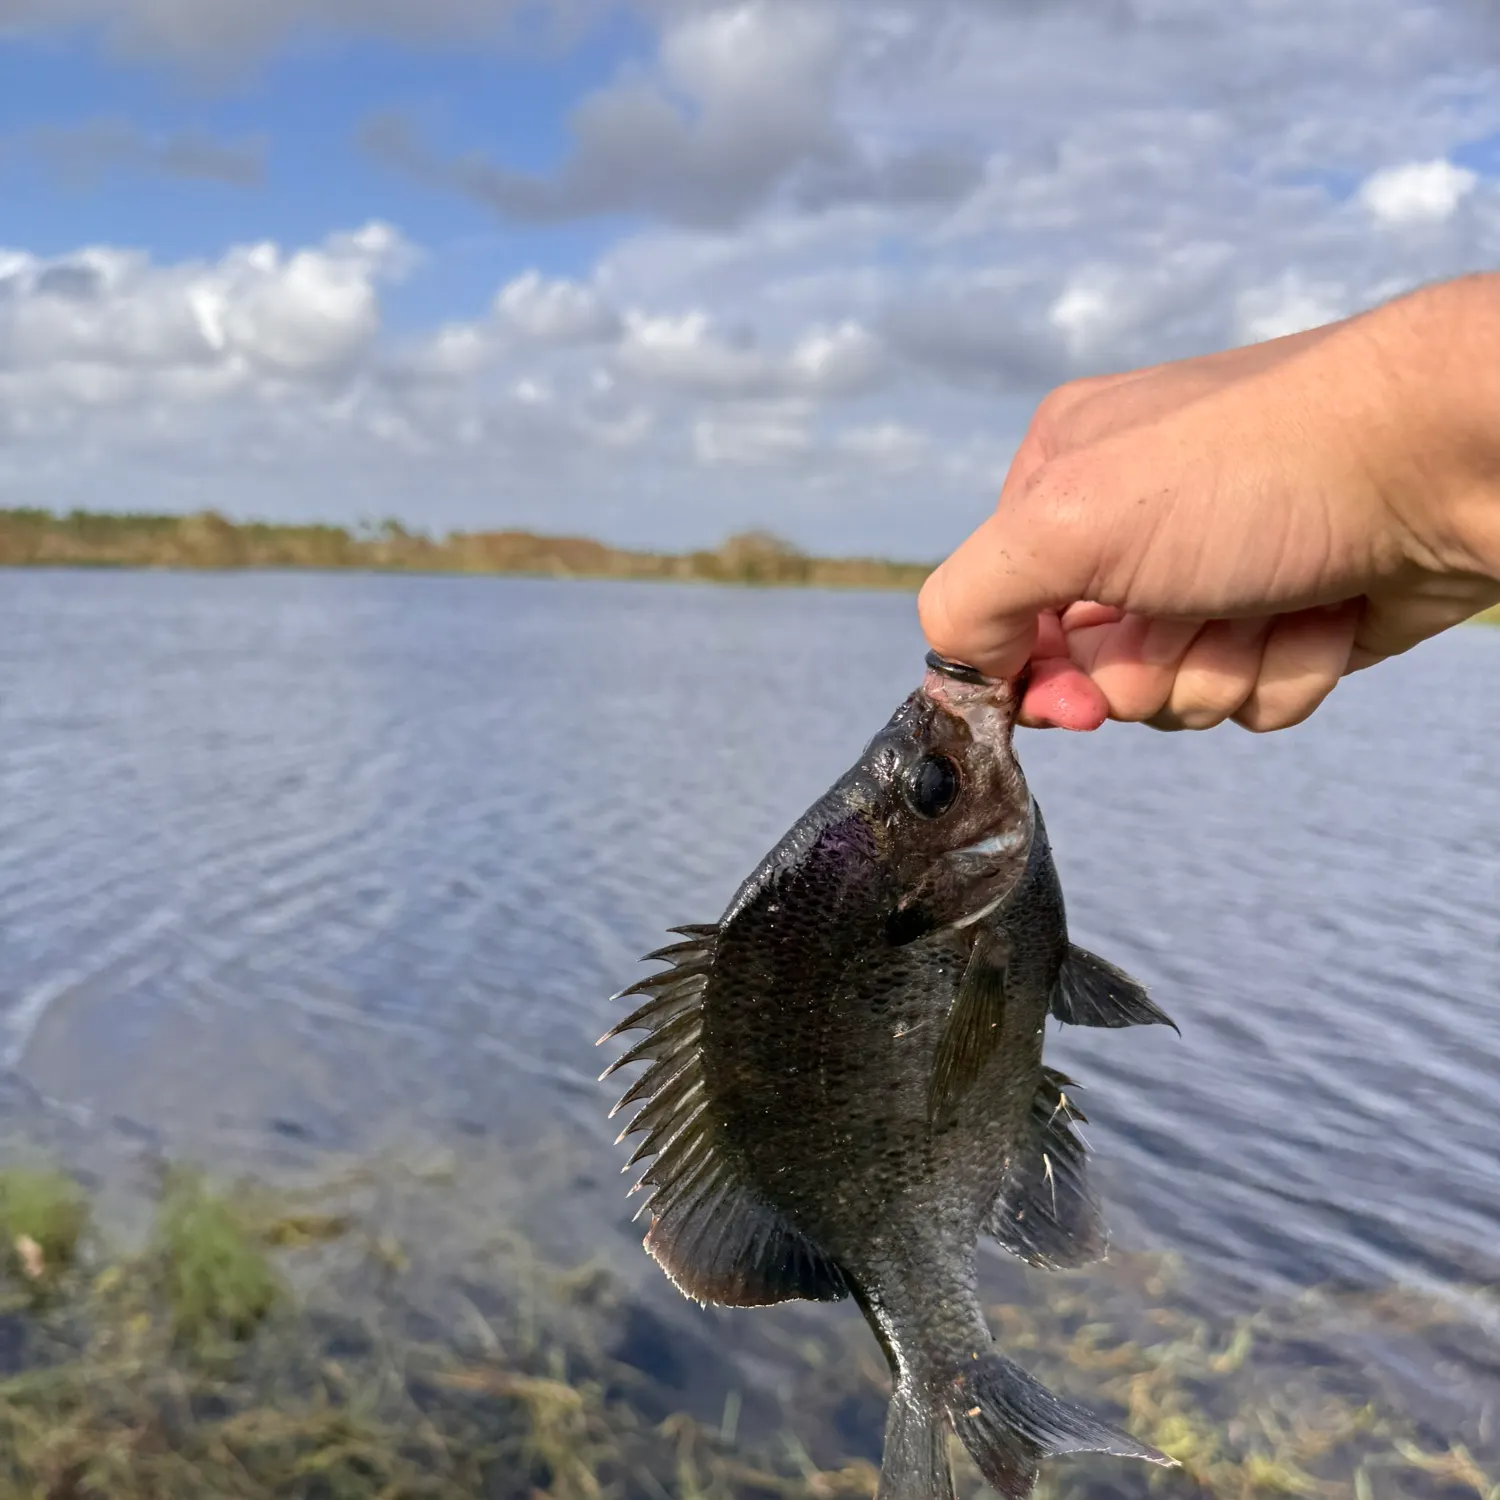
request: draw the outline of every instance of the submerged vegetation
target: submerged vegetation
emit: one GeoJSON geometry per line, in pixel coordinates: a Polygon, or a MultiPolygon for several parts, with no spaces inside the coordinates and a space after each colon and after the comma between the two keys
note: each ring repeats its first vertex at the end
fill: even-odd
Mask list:
{"type": "Polygon", "coordinates": [[[928,574],[927,566],[876,559],[810,557],[771,533],[752,531],[733,536],[717,549],[675,554],[622,550],[588,538],[544,536],[524,531],[455,532],[436,540],[393,521],[352,530],[337,526],[235,523],[210,510],[187,516],[74,512],[61,516],[39,509],[0,510],[0,566],[76,566],[223,569],[312,568],[671,580],[772,585],[916,589],[928,574]]]}
{"type": "MultiPolygon", "coordinates": [[[[65,1175],[0,1172],[9,1260],[0,1312],[0,1500],[291,1498],[295,1500],[458,1500],[648,1500],[831,1500],[872,1494],[886,1389],[883,1364],[860,1324],[831,1308],[731,1315],[654,1299],[654,1280],[635,1293],[601,1264],[557,1270],[516,1233],[492,1228],[456,1256],[450,1232],[470,1196],[456,1181],[411,1180],[393,1218],[367,1172],[321,1186],[314,1198],[249,1186],[216,1190],[192,1174],[164,1174],[153,1231],[133,1253],[108,1249],[78,1188],[65,1175]]],[[[1500,1495],[1475,1448],[1402,1411],[1372,1370],[1371,1347],[1452,1321],[1440,1307],[1408,1295],[1316,1292],[1250,1318],[1207,1320],[1183,1310],[1173,1262],[1128,1255],[1087,1276],[1026,1276],[1019,1294],[990,1307],[1003,1346],[1068,1396],[1091,1401],[1182,1461],[1178,1471],[1139,1470],[1103,1459],[1048,1464],[1038,1496],[1304,1496],[1311,1500],[1390,1500],[1396,1496],[1500,1495]],[[1341,1355],[1338,1329],[1358,1328],[1341,1355]]],[[[983,1492],[955,1444],[960,1496],[983,1492]]]]}

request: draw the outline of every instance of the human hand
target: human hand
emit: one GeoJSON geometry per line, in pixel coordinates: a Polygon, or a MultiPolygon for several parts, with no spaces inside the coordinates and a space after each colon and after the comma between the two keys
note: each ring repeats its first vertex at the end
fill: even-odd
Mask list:
{"type": "Polygon", "coordinates": [[[1021,722],[1092,730],[1109,717],[1166,728],[1208,728],[1229,718],[1254,731],[1288,727],[1310,715],[1345,673],[1400,653],[1500,598],[1500,279],[1485,275],[1429,288],[1344,322],[1248,348],[1063,386],[1042,403],[1012,464],[995,513],[929,578],[918,601],[923,629],[937,652],[1002,677],[1033,664],[1021,722]]]}

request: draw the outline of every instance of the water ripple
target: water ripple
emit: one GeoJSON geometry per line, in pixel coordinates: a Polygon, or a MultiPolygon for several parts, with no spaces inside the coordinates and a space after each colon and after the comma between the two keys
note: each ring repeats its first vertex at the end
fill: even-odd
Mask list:
{"type": "MultiPolygon", "coordinates": [[[[612,1020],[606,1001],[669,924],[713,918],[759,856],[848,763],[917,678],[921,651],[910,598],[470,579],[59,574],[10,574],[0,606],[0,1009],[5,1063],[82,1118],[116,1121],[199,1156],[288,1120],[326,1143],[353,1144],[405,1114],[502,1135],[568,1122],[613,1162],[592,1041],[612,1020]]],[[[1142,975],[1183,1026],[1183,1034],[1058,1034],[1058,1060],[1085,1083],[1098,1170],[1123,1238],[1181,1248],[1226,1278],[1259,1287],[1336,1277],[1448,1285],[1491,1268],[1500,1201],[1495,1122],[1500,1101],[1500,866],[1499,699],[1465,690],[1500,669],[1500,632],[1463,631],[1347,683],[1314,721],[1282,736],[1159,736],[1113,726],[1095,737],[1023,734],[1019,748],[1053,834],[1077,938],[1142,975]]]]}

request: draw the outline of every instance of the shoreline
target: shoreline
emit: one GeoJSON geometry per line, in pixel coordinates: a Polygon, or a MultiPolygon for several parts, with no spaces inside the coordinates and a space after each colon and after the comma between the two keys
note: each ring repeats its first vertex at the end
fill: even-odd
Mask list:
{"type": "MultiPolygon", "coordinates": [[[[263,572],[526,578],[565,581],[648,582],[726,586],[916,593],[937,564],[872,557],[821,557],[808,554],[768,531],[755,530],[734,534],[717,548],[675,553],[619,548],[592,538],[522,531],[452,532],[438,540],[391,520],[355,529],[325,524],[236,523],[211,510],[184,515],[78,512],[62,515],[38,509],[0,509],[0,570],[26,569],[240,573],[263,572]]],[[[1499,604],[1474,615],[1466,624],[1500,625],[1499,604]]]]}
{"type": "Polygon", "coordinates": [[[812,556],[769,532],[755,530],[734,534],[716,548],[673,553],[621,548],[588,537],[545,535],[528,531],[452,532],[441,538],[411,531],[395,520],[356,529],[321,524],[280,525],[258,522],[234,523],[212,510],[184,516],[77,512],[61,516],[43,510],[0,510],[0,567],[122,568],[181,571],[341,571],[659,581],[916,591],[935,565],[879,558],[812,556]]]}
{"type": "Polygon", "coordinates": [[[876,581],[846,582],[834,580],[721,579],[686,576],[647,576],[623,573],[576,573],[516,569],[490,570],[363,564],[349,566],[275,563],[217,567],[188,564],[56,562],[14,563],[0,561],[0,575],[30,573],[164,574],[178,576],[213,574],[240,576],[263,575],[302,575],[490,580],[511,579],[567,583],[615,583],[732,590],[796,590],[812,592],[906,594],[915,595],[921,584],[887,583],[876,581]]]}

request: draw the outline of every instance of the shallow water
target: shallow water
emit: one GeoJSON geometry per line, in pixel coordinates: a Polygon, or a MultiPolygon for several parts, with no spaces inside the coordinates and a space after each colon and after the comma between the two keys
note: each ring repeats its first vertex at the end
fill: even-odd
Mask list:
{"type": "MultiPolygon", "coordinates": [[[[267,1168],[408,1138],[462,1152],[565,1129],[590,1163],[551,1210],[575,1239],[630,1248],[594,1040],[614,1018],[607,1000],[671,923],[711,920],[757,858],[850,761],[920,675],[922,650],[910,597],[466,578],[9,572],[0,587],[0,1030],[14,1116],[26,1129],[59,1130],[106,1175],[141,1149],[267,1168]]],[[[1166,736],[1113,727],[1096,736],[1022,734],[1019,748],[1057,850],[1076,938],[1142,977],[1184,1029],[1056,1036],[1048,1052],[1085,1085],[1090,1138],[1118,1240],[1183,1252],[1210,1298],[1247,1302],[1327,1279],[1452,1291],[1478,1333],[1490,1304],[1459,1289],[1499,1279],[1500,1143],[1500,794],[1492,768],[1500,704],[1500,631],[1471,629],[1345,684],[1314,721],[1282,736],[1166,736]]]]}

